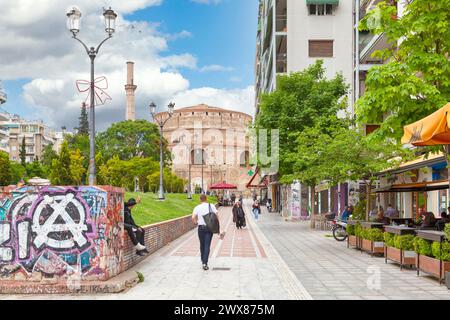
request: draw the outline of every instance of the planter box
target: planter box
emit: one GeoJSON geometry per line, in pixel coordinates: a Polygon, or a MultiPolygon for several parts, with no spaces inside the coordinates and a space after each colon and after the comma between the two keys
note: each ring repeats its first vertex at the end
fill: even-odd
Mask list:
{"type": "Polygon", "coordinates": [[[373,242],[369,240],[363,239],[362,240],[362,250],[368,252],[372,254],[383,254],[384,256],[384,243],[382,242],[373,242]]]}
{"type": "Polygon", "coordinates": [[[417,257],[416,262],[416,266],[418,270],[419,271],[417,272],[422,271],[439,279],[442,280],[446,273],[446,272],[450,271],[450,262],[441,261],[437,259],[430,257],[418,254],[417,257]],[[440,265],[441,267],[443,269],[440,269],[440,265]]]}
{"type": "Polygon", "coordinates": [[[358,248],[360,248],[360,238],[357,237],[353,235],[349,235],[348,238],[348,244],[349,248],[350,246],[358,248]]]}
{"type": "Polygon", "coordinates": [[[416,255],[414,251],[403,251],[403,250],[392,247],[386,247],[385,250],[386,259],[388,259],[397,263],[401,265],[401,266],[408,265],[415,265],[416,263],[416,255]]]}
{"type": "Polygon", "coordinates": [[[450,272],[446,272],[445,277],[446,282],[446,286],[449,290],[450,288],[450,272]]]}
{"type": "Polygon", "coordinates": [[[386,258],[397,263],[402,264],[402,254],[401,250],[393,247],[386,247],[386,252],[385,250],[386,258]]]}
{"type": "Polygon", "coordinates": [[[402,254],[402,260],[403,258],[402,264],[405,265],[415,265],[416,259],[416,255],[415,251],[403,251],[402,254]]]}

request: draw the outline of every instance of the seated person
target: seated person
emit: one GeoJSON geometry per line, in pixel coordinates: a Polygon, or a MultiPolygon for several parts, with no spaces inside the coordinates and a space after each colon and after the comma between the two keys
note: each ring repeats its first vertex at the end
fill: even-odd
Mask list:
{"type": "Polygon", "coordinates": [[[380,209],[377,214],[377,219],[376,217],[375,222],[386,224],[390,224],[390,220],[389,218],[384,216],[384,211],[380,206],[380,209]]]}
{"type": "Polygon", "coordinates": [[[136,254],[143,257],[147,253],[149,253],[145,245],[145,230],[141,227],[137,226],[132,216],[131,210],[139,203],[140,203],[140,199],[136,200],[132,198],[125,203],[124,208],[124,228],[127,232],[136,250],[136,254]]]}
{"type": "Polygon", "coordinates": [[[448,216],[446,212],[444,211],[442,212],[441,213],[441,218],[440,220],[436,222],[435,227],[436,227],[438,231],[444,231],[445,227],[446,224],[450,222],[448,218],[448,216]]]}
{"type": "Polygon", "coordinates": [[[422,222],[419,228],[420,229],[436,229],[435,227],[436,223],[436,219],[433,213],[431,212],[424,212],[421,214],[422,222]]]}

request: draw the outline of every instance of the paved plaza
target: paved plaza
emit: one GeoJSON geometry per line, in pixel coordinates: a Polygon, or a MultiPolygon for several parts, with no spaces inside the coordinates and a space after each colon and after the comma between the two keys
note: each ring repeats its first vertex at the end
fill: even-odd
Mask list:
{"type": "Polygon", "coordinates": [[[196,230],[193,230],[148,258],[132,269],[145,275],[145,281],[123,293],[103,295],[79,295],[75,296],[61,295],[34,296],[18,295],[3,295],[0,299],[106,299],[207,300],[226,299],[235,300],[252,299],[297,300],[322,299],[330,300],[341,299],[357,300],[388,299],[450,299],[450,291],[444,286],[439,286],[437,281],[425,275],[417,276],[415,271],[405,269],[401,271],[399,267],[392,263],[385,264],[384,258],[377,258],[353,249],[348,249],[345,243],[334,241],[329,232],[310,230],[308,222],[288,222],[275,213],[268,213],[264,210],[259,220],[255,221],[250,212],[249,201],[246,205],[248,227],[244,230],[236,230],[232,220],[231,208],[221,208],[220,213],[221,225],[226,232],[225,240],[220,240],[215,236],[211,248],[210,271],[202,271],[199,254],[199,244],[196,230]]]}

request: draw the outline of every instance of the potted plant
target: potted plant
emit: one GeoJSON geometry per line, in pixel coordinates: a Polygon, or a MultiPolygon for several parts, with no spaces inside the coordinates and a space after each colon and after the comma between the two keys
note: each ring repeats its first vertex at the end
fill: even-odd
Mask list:
{"type": "MultiPolygon", "coordinates": [[[[445,233],[447,241],[450,241],[450,223],[449,223],[445,225],[444,233],[445,233]]],[[[445,275],[445,279],[447,288],[450,289],[450,272],[446,272],[445,275]]]]}
{"type": "Polygon", "coordinates": [[[438,278],[439,278],[441,281],[446,272],[450,271],[450,244],[447,242],[442,243],[442,251],[441,248],[441,244],[437,242],[432,242],[421,238],[417,238],[414,242],[415,251],[417,252],[416,265],[418,272],[422,271],[438,278]]]}
{"type": "Polygon", "coordinates": [[[353,247],[358,247],[358,239],[356,235],[356,225],[353,225],[347,224],[346,233],[347,231],[348,239],[348,247],[352,246],[353,247]]]}
{"type": "Polygon", "coordinates": [[[400,263],[402,266],[405,265],[415,265],[416,258],[416,254],[414,250],[414,244],[415,236],[413,235],[397,235],[394,239],[394,244],[395,248],[401,251],[401,259],[400,263]]]}
{"type": "Polygon", "coordinates": [[[402,263],[401,254],[401,250],[395,246],[395,241],[397,236],[391,233],[385,232],[384,234],[385,250],[385,254],[386,260],[388,259],[392,261],[396,262],[400,264],[402,263]]]}
{"type": "Polygon", "coordinates": [[[382,230],[377,228],[373,228],[369,229],[363,229],[362,236],[362,248],[363,250],[372,254],[384,254],[384,235],[382,230]]]}

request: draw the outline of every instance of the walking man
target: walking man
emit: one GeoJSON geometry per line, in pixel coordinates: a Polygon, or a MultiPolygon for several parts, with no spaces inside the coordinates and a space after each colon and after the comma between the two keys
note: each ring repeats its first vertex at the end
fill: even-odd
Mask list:
{"type": "MultiPolygon", "coordinates": [[[[201,262],[205,271],[209,270],[208,263],[210,252],[210,248],[212,240],[213,234],[208,228],[204,219],[204,216],[210,213],[217,214],[218,212],[216,206],[208,203],[206,195],[202,194],[200,197],[201,204],[195,207],[193,211],[192,219],[194,223],[198,225],[198,235],[200,243],[201,262]]],[[[220,233],[220,239],[223,239],[224,233],[220,233]]]]}

